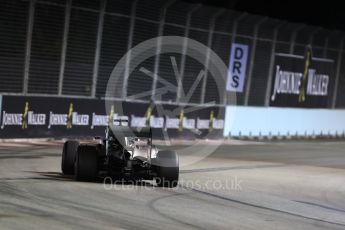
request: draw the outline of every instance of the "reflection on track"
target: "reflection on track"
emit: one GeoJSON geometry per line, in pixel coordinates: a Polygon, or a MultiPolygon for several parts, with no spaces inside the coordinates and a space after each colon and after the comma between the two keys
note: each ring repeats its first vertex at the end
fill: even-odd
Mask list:
{"type": "Polygon", "coordinates": [[[264,209],[270,211],[277,212],[289,215],[296,217],[302,218],[315,221],[336,225],[340,226],[345,227],[345,224],[337,223],[311,217],[305,216],[299,214],[286,211],[277,209],[275,209],[246,202],[222,196],[204,191],[187,187],[185,186],[181,186],[182,188],[205,195],[209,196],[223,200],[231,202],[234,202],[239,204],[248,206],[260,209],[264,209]]]}
{"type": "MultiPolygon", "coordinates": [[[[310,158],[310,152],[299,151],[300,147],[289,156],[279,154],[274,147],[271,153],[264,145],[255,147],[251,153],[246,155],[245,151],[237,153],[240,147],[236,146],[236,156],[234,161],[229,148],[229,154],[224,153],[225,147],[221,148],[222,153],[214,153],[223,158],[211,157],[210,161],[205,161],[188,168],[181,168],[181,179],[194,182],[198,180],[202,183],[211,180],[225,181],[235,175],[246,181],[245,191],[234,193],[227,191],[194,187],[181,182],[178,188],[174,189],[157,188],[151,184],[140,183],[128,190],[125,184],[116,184],[114,190],[105,190],[102,183],[85,183],[75,182],[72,177],[62,175],[60,171],[61,148],[40,146],[24,148],[0,149],[0,215],[1,229],[111,229],[115,228],[134,229],[263,229],[291,229],[291,225],[297,229],[345,229],[344,186],[338,186],[345,184],[345,170],[338,168],[330,168],[330,164],[345,165],[345,157],[343,151],[345,144],[328,145],[334,152],[323,152],[323,149],[315,153],[319,158],[310,158]],[[271,154],[276,161],[263,161],[259,152],[265,152],[265,159],[271,154]],[[328,167],[315,167],[320,162],[326,162],[328,167]],[[321,178],[327,183],[316,183],[321,178]],[[296,158],[299,164],[295,166],[296,158]]],[[[293,149],[291,145],[286,146],[280,143],[278,149],[293,149]]],[[[315,143],[311,143],[312,149],[316,151],[315,143]]],[[[303,148],[308,149],[308,143],[303,148]]]]}
{"type": "Polygon", "coordinates": [[[286,164],[268,164],[266,165],[259,165],[251,166],[253,165],[247,166],[239,166],[227,167],[209,168],[194,169],[188,170],[180,170],[180,173],[184,174],[187,173],[194,173],[211,172],[215,172],[232,170],[236,170],[247,169],[247,170],[254,169],[271,168],[280,167],[284,167],[288,165],[286,164]]]}

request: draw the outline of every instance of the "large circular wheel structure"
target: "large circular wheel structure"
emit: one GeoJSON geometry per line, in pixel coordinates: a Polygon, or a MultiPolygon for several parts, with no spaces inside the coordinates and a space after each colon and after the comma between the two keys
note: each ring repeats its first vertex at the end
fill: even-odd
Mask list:
{"type": "Polygon", "coordinates": [[[76,160],[77,150],[80,142],[71,140],[70,141],[66,141],[63,146],[62,159],[61,164],[61,168],[62,172],[66,175],[70,175],[74,174],[75,158],[76,160]]]}
{"type": "Polygon", "coordinates": [[[154,162],[155,162],[155,166],[157,171],[157,175],[156,182],[159,187],[175,187],[178,185],[179,173],[179,158],[176,152],[174,151],[166,150],[164,151],[160,151],[157,153],[157,157],[154,162]]]}
{"type": "MultiPolygon", "coordinates": [[[[175,36],[163,36],[150,39],[143,42],[134,47],[125,54],[116,65],[112,72],[108,82],[105,96],[106,100],[105,104],[108,115],[116,99],[116,112],[122,115],[126,115],[122,103],[126,98],[119,98],[119,91],[127,90],[126,76],[130,76],[135,69],[139,69],[143,75],[143,77],[154,78],[168,88],[178,91],[181,86],[175,86],[163,80],[152,70],[148,70],[140,66],[145,60],[160,54],[171,54],[173,53],[188,56],[205,65],[207,59],[207,64],[204,71],[207,71],[214,79],[216,86],[214,90],[218,90],[219,100],[218,104],[208,103],[191,106],[188,102],[174,104],[182,109],[188,105],[188,111],[184,111],[185,115],[189,111],[196,111],[206,107],[217,106],[223,108],[213,115],[215,119],[224,119],[225,114],[224,109],[225,103],[230,104],[236,104],[236,93],[232,92],[225,93],[225,89],[228,70],[227,66],[217,54],[208,47],[197,41],[185,37],[175,36]],[[157,52],[157,44],[160,44],[160,47],[164,47],[157,52]],[[128,60],[131,62],[127,65],[128,60]]],[[[196,140],[191,145],[183,147],[183,151],[192,154],[197,153],[197,156],[191,158],[183,164],[190,164],[204,158],[213,152],[219,146],[214,144],[208,145],[202,140],[196,140]],[[202,141],[203,147],[200,149],[200,141],[202,141]]],[[[164,108],[163,103],[155,103],[160,117],[178,117],[179,111],[164,108]]],[[[223,133],[220,129],[211,134],[207,133],[202,139],[214,139],[223,140],[223,133]]],[[[163,129],[163,137],[165,141],[171,141],[165,128],[163,129]]],[[[122,139],[121,133],[117,133],[118,138],[122,139]]],[[[230,116],[232,120],[234,118],[230,116]]]]}
{"type": "Polygon", "coordinates": [[[79,181],[87,181],[92,182],[97,180],[98,172],[98,155],[97,151],[96,146],[86,145],[80,145],[78,149],[75,164],[75,179],[79,181]]]}

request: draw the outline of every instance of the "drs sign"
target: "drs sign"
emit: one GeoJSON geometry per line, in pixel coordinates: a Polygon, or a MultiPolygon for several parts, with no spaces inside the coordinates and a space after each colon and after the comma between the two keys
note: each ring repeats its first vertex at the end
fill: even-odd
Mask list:
{"type": "Polygon", "coordinates": [[[243,92],[243,89],[246,72],[247,61],[248,53],[248,49],[249,49],[247,45],[233,43],[232,46],[231,50],[229,68],[228,72],[227,87],[227,91],[242,92],[243,92]]]}

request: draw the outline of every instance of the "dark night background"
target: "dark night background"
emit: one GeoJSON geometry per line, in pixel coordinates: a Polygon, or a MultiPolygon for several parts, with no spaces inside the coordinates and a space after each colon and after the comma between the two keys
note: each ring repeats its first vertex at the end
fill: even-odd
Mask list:
{"type": "Polygon", "coordinates": [[[293,22],[306,23],[304,24],[319,26],[333,30],[345,30],[345,18],[344,1],[308,1],[286,0],[268,0],[270,1],[237,0],[183,0],[187,2],[198,3],[219,7],[223,7],[234,10],[256,14],[293,22]]]}

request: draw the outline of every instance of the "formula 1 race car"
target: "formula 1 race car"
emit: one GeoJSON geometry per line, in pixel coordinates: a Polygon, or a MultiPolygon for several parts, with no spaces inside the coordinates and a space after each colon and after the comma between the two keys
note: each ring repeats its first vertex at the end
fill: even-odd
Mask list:
{"type": "Polygon", "coordinates": [[[107,126],[105,132],[105,138],[95,137],[95,139],[99,139],[101,143],[95,144],[81,144],[75,140],[68,140],[63,144],[61,171],[66,175],[74,175],[76,180],[81,181],[95,181],[108,176],[112,178],[130,180],[156,180],[157,185],[163,187],[176,187],[178,182],[179,172],[179,159],[176,151],[166,150],[159,151],[152,143],[152,129],[146,127],[139,129],[132,128],[128,126],[128,121],[118,121],[114,120],[114,123],[121,124],[118,126],[107,126]],[[127,125],[122,125],[127,122],[127,125]]]}

